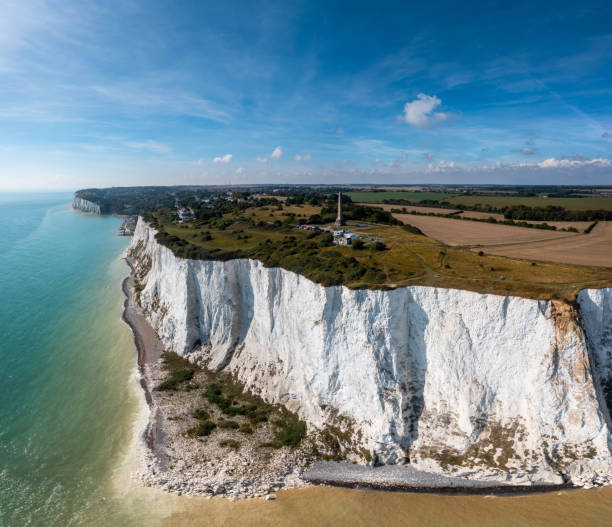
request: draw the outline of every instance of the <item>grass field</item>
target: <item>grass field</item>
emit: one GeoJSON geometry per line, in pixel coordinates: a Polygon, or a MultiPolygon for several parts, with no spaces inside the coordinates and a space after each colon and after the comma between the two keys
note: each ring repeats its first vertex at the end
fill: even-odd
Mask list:
{"type": "Polygon", "coordinates": [[[522,205],[533,207],[562,206],[568,210],[612,210],[612,197],[594,197],[572,198],[552,198],[530,197],[506,196],[454,196],[446,200],[453,204],[461,204],[471,206],[478,204],[484,205],[488,205],[498,208],[515,205],[522,205]]]}
{"type": "Polygon", "coordinates": [[[380,203],[386,199],[403,199],[414,203],[418,203],[423,200],[443,200],[453,196],[453,194],[432,192],[417,192],[395,191],[374,192],[360,191],[352,191],[343,193],[351,198],[352,201],[356,203],[380,203]]]}
{"type": "Polygon", "coordinates": [[[455,205],[463,204],[468,206],[487,205],[497,208],[516,205],[522,205],[533,207],[562,206],[568,210],[612,210],[612,197],[600,196],[595,197],[555,198],[507,196],[466,195],[447,193],[423,192],[387,191],[381,192],[352,191],[344,193],[352,198],[352,202],[367,203],[380,203],[387,199],[403,199],[416,204],[423,200],[430,200],[447,201],[455,205]]]}
{"type": "Polygon", "coordinates": [[[384,210],[389,211],[399,209],[403,210],[404,208],[408,212],[413,211],[424,214],[430,214],[428,213],[439,214],[448,214],[453,212],[457,212],[457,209],[451,209],[431,207],[420,206],[400,205],[395,205],[379,203],[361,203],[363,205],[382,208],[384,210]]]}
{"type": "MultiPolygon", "coordinates": [[[[331,278],[340,277],[340,283],[352,288],[369,287],[397,287],[411,285],[424,285],[465,289],[486,293],[509,294],[534,298],[560,298],[572,300],[579,289],[586,287],[600,287],[612,284],[612,268],[587,267],[546,263],[495,255],[481,255],[467,248],[453,247],[429,237],[412,233],[399,226],[372,225],[363,227],[349,226],[350,230],[366,237],[366,247],[360,250],[349,247],[330,246],[324,242],[326,235],[296,229],[295,225],[302,223],[311,215],[319,212],[320,208],[307,205],[293,205],[280,208],[276,206],[250,208],[240,213],[223,215],[227,224],[221,228],[195,221],[186,224],[164,223],[164,232],[188,242],[177,250],[189,252],[190,247],[202,249],[208,258],[218,259],[219,252],[232,251],[253,255],[261,254],[264,262],[298,272],[315,281],[325,283],[331,278]],[[382,239],[387,247],[378,251],[370,241],[375,238],[382,239]],[[261,220],[265,225],[254,226],[261,220]]],[[[443,221],[450,243],[472,244],[479,243],[528,243],[546,238],[563,236],[573,240],[583,236],[551,231],[543,231],[434,217],[406,215],[406,221],[414,224],[416,220],[443,221]]],[[[534,255],[533,260],[544,259],[534,255]]]]}

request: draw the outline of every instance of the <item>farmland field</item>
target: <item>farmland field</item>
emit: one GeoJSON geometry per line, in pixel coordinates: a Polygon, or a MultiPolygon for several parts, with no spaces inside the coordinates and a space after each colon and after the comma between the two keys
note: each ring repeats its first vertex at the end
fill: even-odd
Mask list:
{"type": "Polygon", "coordinates": [[[612,266],[612,222],[600,222],[589,235],[576,235],[570,238],[566,238],[550,241],[483,248],[485,253],[518,258],[523,258],[544,261],[551,261],[560,263],[593,266],[612,266]]]}
{"type": "Polygon", "coordinates": [[[403,199],[414,203],[418,203],[423,200],[446,200],[454,194],[433,192],[415,192],[393,191],[376,192],[358,191],[351,191],[343,193],[350,197],[353,202],[363,203],[367,202],[374,203],[380,203],[386,199],[403,199]]]}
{"type": "MultiPolygon", "coordinates": [[[[361,203],[361,205],[370,206],[374,207],[381,208],[386,211],[390,211],[393,209],[405,209],[409,212],[413,211],[424,214],[430,214],[428,213],[439,214],[447,214],[458,211],[456,209],[452,209],[432,207],[419,206],[401,205],[395,205],[379,203],[361,203]]],[[[476,214],[482,214],[481,212],[476,214]]]]}
{"type": "MultiPolygon", "coordinates": [[[[568,228],[572,227],[582,232],[591,225],[592,222],[586,221],[554,221],[532,220],[521,220],[527,223],[536,224],[546,223],[549,225],[554,226],[558,229],[568,228]]],[[[471,211],[465,211],[459,216],[468,218],[485,219],[491,217],[495,218],[498,222],[503,222],[505,218],[504,218],[503,214],[498,213],[494,213],[471,211]]]]}
{"type": "MultiPolygon", "coordinates": [[[[422,214],[436,214],[434,215],[448,214],[459,211],[457,209],[417,206],[409,206],[374,203],[363,203],[363,205],[381,208],[387,211],[394,209],[406,209],[407,212],[416,212],[422,214]]],[[[536,224],[546,223],[560,230],[572,227],[582,232],[591,225],[592,222],[586,221],[561,221],[521,220],[527,223],[536,224]]],[[[465,211],[455,217],[458,219],[465,218],[485,219],[485,220],[491,217],[495,218],[499,223],[505,220],[503,214],[495,213],[472,211],[465,211]]],[[[393,215],[402,221],[406,221],[397,215],[403,216],[406,214],[396,213],[393,215]]]]}
{"type": "Polygon", "coordinates": [[[555,239],[562,237],[574,237],[578,234],[548,230],[534,229],[488,223],[431,216],[423,216],[407,214],[393,214],[396,218],[405,223],[410,224],[418,228],[426,235],[450,246],[485,245],[528,242],[555,239]]]}
{"type": "Polygon", "coordinates": [[[506,206],[523,205],[530,207],[537,207],[560,206],[568,210],[612,210],[612,197],[602,196],[595,196],[568,198],[523,197],[510,195],[506,196],[468,195],[453,193],[426,192],[387,191],[381,192],[351,191],[344,193],[351,197],[352,201],[357,203],[380,203],[384,200],[405,200],[417,204],[423,200],[430,200],[447,201],[454,205],[462,204],[473,207],[478,204],[501,208],[506,206]]]}
{"type": "Polygon", "coordinates": [[[471,206],[478,204],[492,206],[496,208],[500,208],[505,206],[522,205],[534,207],[561,206],[568,210],[612,210],[612,197],[559,198],[525,197],[513,196],[456,196],[446,199],[450,202],[455,205],[461,204],[471,206]]]}

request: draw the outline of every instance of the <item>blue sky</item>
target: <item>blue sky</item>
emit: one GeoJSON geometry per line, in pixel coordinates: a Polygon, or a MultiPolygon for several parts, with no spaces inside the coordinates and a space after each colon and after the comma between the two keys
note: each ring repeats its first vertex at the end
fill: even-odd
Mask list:
{"type": "Polygon", "coordinates": [[[609,2],[563,3],[455,2],[205,2],[0,0],[0,189],[69,188],[137,184],[318,183],[526,183],[612,184],[612,8],[609,2]]]}

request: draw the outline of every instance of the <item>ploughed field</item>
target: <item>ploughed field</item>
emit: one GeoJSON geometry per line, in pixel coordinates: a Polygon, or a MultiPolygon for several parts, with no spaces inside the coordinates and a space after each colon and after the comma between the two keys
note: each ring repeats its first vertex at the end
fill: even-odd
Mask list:
{"type": "MultiPolygon", "coordinates": [[[[366,206],[383,208],[383,210],[393,212],[394,216],[402,219],[398,214],[414,213],[418,215],[443,215],[454,214],[454,219],[471,218],[482,220],[486,220],[492,218],[501,223],[505,220],[503,214],[486,212],[470,211],[462,211],[455,209],[439,207],[435,207],[385,204],[381,203],[362,203],[366,206]],[[403,211],[400,213],[394,212],[399,210],[403,211]]],[[[590,226],[592,222],[586,221],[559,221],[527,220],[520,220],[535,225],[545,223],[551,226],[555,226],[558,230],[572,228],[582,232],[590,226]]]]}
{"type": "Polygon", "coordinates": [[[172,249],[179,257],[224,260],[235,258],[251,258],[260,260],[268,267],[280,267],[299,273],[316,282],[326,285],[345,285],[352,288],[379,288],[423,285],[471,290],[484,293],[509,294],[533,298],[556,298],[573,300],[578,290],[587,287],[603,287],[612,285],[612,268],[549,263],[540,255],[527,259],[509,258],[507,254],[492,255],[486,246],[482,255],[470,246],[488,244],[502,248],[511,243],[516,247],[542,240],[570,242],[586,239],[589,235],[499,225],[426,216],[396,215],[399,219],[416,226],[430,236],[420,234],[412,227],[359,221],[345,227],[360,235],[362,243],[352,246],[335,246],[330,233],[296,229],[321,213],[321,207],[303,204],[280,204],[249,207],[239,211],[227,212],[216,218],[177,223],[169,214],[157,211],[150,220],[159,231],[158,241],[172,249]],[[434,231],[429,227],[439,221],[434,231]]]}
{"type": "Polygon", "coordinates": [[[563,263],[592,266],[612,266],[612,222],[599,222],[589,234],[578,235],[573,237],[532,243],[500,245],[486,248],[486,253],[518,258],[553,261],[563,263]]]}
{"type": "Polygon", "coordinates": [[[417,227],[425,234],[448,245],[455,246],[488,245],[494,244],[521,243],[578,236],[578,234],[569,232],[527,228],[474,221],[432,216],[424,216],[408,214],[394,214],[395,217],[404,223],[408,223],[417,227]]]}
{"type": "Polygon", "coordinates": [[[428,236],[450,246],[465,246],[477,251],[483,251],[488,254],[541,261],[600,267],[612,267],[612,222],[600,221],[589,234],[583,233],[591,222],[548,222],[549,225],[556,225],[558,229],[572,227],[577,228],[581,233],[535,229],[440,217],[405,214],[393,214],[402,222],[412,224],[428,236]]]}

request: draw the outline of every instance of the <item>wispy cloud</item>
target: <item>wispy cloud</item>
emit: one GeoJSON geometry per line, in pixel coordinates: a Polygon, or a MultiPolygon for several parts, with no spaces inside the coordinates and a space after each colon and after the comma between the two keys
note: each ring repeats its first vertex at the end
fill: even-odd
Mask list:
{"type": "Polygon", "coordinates": [[[156,141],[152,140],[147,140],[145,141],[126,141],[125,145],[131,148],[139,150],[145,150],[149,151],[153,153],[162,154],[168,153],[172,150],[168,145],[160,143],[156,141]]]}
{"type": "MultiPolygon", "coordinates": [[[[144,88],[150,84],[145,77],[142,81],[135,81],[125,85],[103,85],[91,86],[91,90],[96,94],[104,98],[119,104],[127,111],[145,109],[154,113],[190,116],[213,120],[220,122],[228,122],[230,118],[228,113],[211,101],[192,94],[179,91],[173,86],[159,87],[155,90],[144,88]]],[[[157,72],[154,76],[159,75],[159,78],[164,78],[163,72],[157,72]]]]}
{"type": "Polygon", "coordinates": [[[297,154],[294,156],[294,160],[298,162],[307,162],[311,161],[311,154],[309,153],[307,153],[303,155],[297,154]]]}

